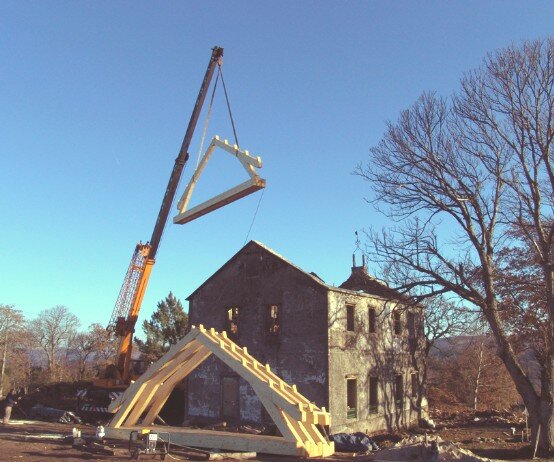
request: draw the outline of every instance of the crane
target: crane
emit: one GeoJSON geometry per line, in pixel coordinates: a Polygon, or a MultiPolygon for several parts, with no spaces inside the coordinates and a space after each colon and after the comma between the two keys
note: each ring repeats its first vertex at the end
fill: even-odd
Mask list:
{"type": "Polygon", "coordinates": [[[221,60],[223,56],[223,48],[216,46],[212,50],[211,55],[200,89],[181,147],[175,161],[150,240],[146,243],[139,242],[135,247],[124,281],[119,293],[108,327],[116,336],[120,338],[117,355],[117,362],[108,377],[95,381],[95,385],[110,386],[129,383],[133,336],[139,313],[166,223],[175,195],[181,175],[189,157],[188,151],[216,66],[221,64],[221,60]]]}
{"type": "MultiPolygon", "coordinates": [[[[163,233],[182,173],[189,157],[188,151],[216,66],[225,90],[221,66],[223,48],[215,46],[213,49],[185,135],[170,176],[150,241],[136,244],[127,271],[108,325],[107,330],[114,333],[119,340],[115,363],[107,367],[103,375],[92,382],[92,386],[77,392],[78,403],[77,408],[85,413],[84,418],[90,413],[106,414],[109,402],[125,389],[136,376],[131,369],[133,335],[142,303],[163,233]]],[[[241,150],[237,144],[232,145],[216,136],[209,145],[202,159],[199,163],[178,205],[179,214],[172,220],[178,224],[184,224],[265,187],[265,180],[258,176],[257,171],[262,165],[261,158],[252,156],[245,150],[241,150]],[[203,170],[216,148],[228,153],[239,161],[250,179],[220,194],[205,202],[187,210],[191,194],[203,170]]],[[[238,143],[227,94],[226,99],[236,143],[238,143]]],[[[208,112],[208,120],[210,114],[218,79],[216,79],[208,112]]],[[[201,147],[206,131],[205,126],[201,147]]]]}

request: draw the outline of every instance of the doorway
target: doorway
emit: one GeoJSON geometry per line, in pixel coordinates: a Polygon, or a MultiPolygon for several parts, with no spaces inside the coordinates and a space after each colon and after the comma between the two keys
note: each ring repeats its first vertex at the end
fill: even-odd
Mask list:
{"type": "Polygon", "coordinates": [[[222,409],[221,414],[223,419],[238,420],[240,415],[239,396],[239,378],[236,376],[222,376],[222,409]]]}

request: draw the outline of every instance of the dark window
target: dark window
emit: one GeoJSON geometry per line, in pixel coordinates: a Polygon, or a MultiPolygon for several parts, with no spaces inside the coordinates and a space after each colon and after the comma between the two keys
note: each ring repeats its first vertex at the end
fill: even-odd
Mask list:
{"type": "Polygon", "coordinates": [[[347,378],[346,382],[347,388],[347,419],[357,418],[357,380],[354,378],[347,378]]]}
{"type": "Polygon", "coordinates": [[[374,414],[378,413],[378,406],[379,408],[378,399],[378,377],[369,377],[369,413],[374,414]]]}
{"type": "Polygon", "coordinates": [[[227,310],[226,328],[227,332],[230,338],[237,338],[239,331],[239,324],[238,326],[239,318],[239,307],[232,307],[227,310]]]}
{"type": "Polygon", "coordinates": [[[278,305],[269,305],[267,312],[267,332],[270,337],[274,338],[279,336],[280,330],[280,311],[278,305]]]}
{"type": "Polygon", "coordinates": [[[416,338],[416,317],[415,313],[411,312],[407,312],[407,325],[409,338],[412,339],[416,338]]]}
{"type": "Polygon", "coordinates": [[[368,317],[369,333],[375,333],[376,331],[376,310],[373,308],[368,308],[368,317]]]}
{"type": "Polygon", "coordinates": [[[419,378],[418,373],[412,373],[411,378],[411,394],[412,398],[417,398],[419,390],[419,378]]]}
{"type": "Polygon", "coordinates": [[[398,408],[402,408],[403,404],[404,395],[404,391],[403,376],[401,375],[396,375],[395,378],[395,400],[397,407],[398,408]]]}
{"type": "Polygon", "coordinates": [[[394,330],[394,334],[399,336],[402,332],[402,327],[401,312],[399,311],[394,311],[393,314],[394,330]]]}
{"type": "Polygon", "coordinates": [[[354,314],[355,309],[354,305],[346,305],[346,317],[347,325],[346,327],[347,331],[355,331],[354,314]]]}

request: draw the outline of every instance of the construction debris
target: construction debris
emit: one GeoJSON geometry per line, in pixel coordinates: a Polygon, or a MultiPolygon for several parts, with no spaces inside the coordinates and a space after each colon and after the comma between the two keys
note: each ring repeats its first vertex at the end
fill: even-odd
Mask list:
{"type": "Polygon", "coordinates": [[[44,406],[40,404],[35,404],[31,409],[29,413],[30,417],[36,419],[45,420],[50,422],[67,423],[82,423],[81,419],[73,412],[49,407],[44,406]]]}
{"type": "Polygon", "coordinates": [[[334,434],[329,437],[335,444],[335,450],[339,452],[346,452],[365,453],[379,450],[379,446],[367,435],[361,432],[351,433],[353,434],[343,433],[334,434]]]}
{"type": "Polygon", "coordinates": [[[461,448],[459,444],[444,441],[439,437],[428,438],[427,435],[414,435],[400,441],[390,448],[375,452],[374,457],[374,461],[410,461],[433,462],[491,462],[493,460],[481,457],[466,449],[461,448]]]}

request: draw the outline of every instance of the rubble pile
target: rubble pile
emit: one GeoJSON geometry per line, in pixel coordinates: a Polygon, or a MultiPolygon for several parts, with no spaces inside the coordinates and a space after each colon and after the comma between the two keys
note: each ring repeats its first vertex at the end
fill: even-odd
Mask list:
{"type": "Polygon", "coordinates": [[[456,443],[448,442],[444,442],[441,444],[439,444],[439,462],[492,462],[492,459],[481,457],[475,454],[469,450],[461,447],[456,443]]]}
{"type": "Polygon", "coordinates": [[[377,461],[412,461],[416,460],[427,461],[450,462],[492,462],[492,460],[487,458],[481,457],[466,449],[462,448],[459,444],[446,441],[437,436],[430,438],[424,435],[413,435],[403,439],[390,448],[376,452],[374,458],[377,461]]]}

